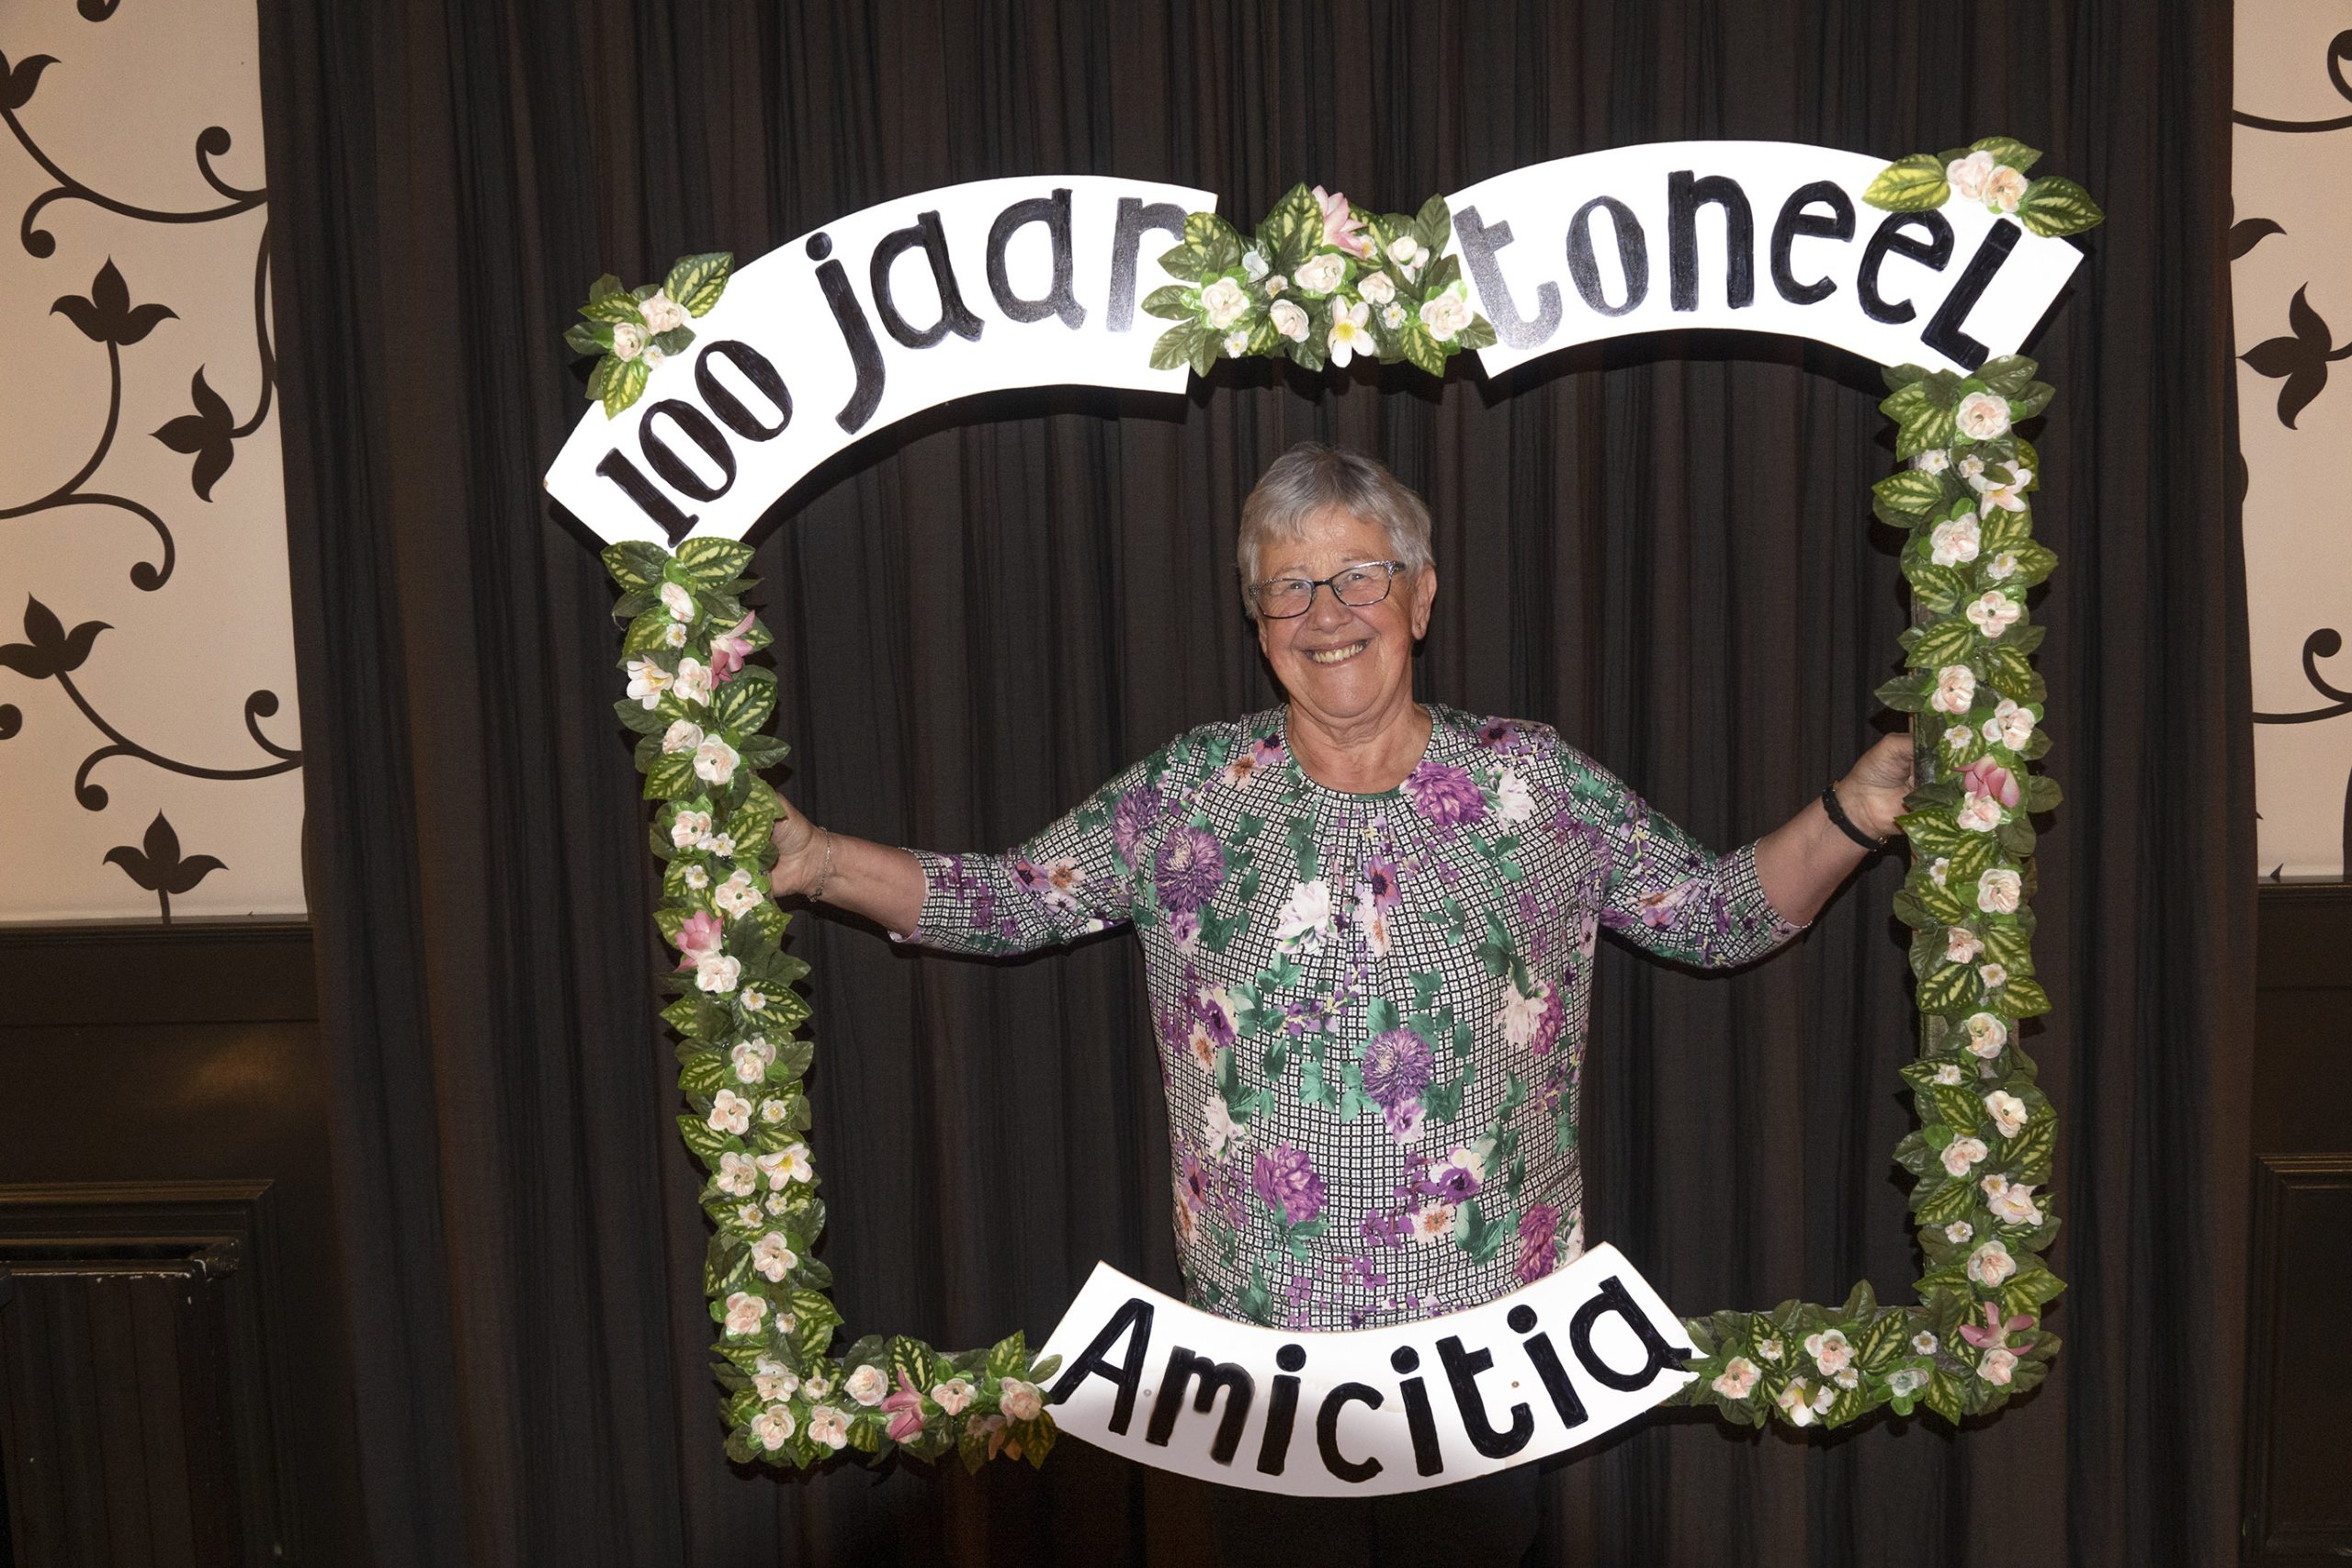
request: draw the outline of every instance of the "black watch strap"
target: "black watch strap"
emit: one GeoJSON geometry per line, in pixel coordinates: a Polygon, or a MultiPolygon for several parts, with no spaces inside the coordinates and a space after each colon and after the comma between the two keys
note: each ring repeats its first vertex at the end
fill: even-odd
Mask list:
{"type": "Polygon", "coordinates": [[[1822,791],[1821,801],[1829,818],[1842,832],[1858,845],[1871,852],[1884,850],[1891,840],[1873,839],[1860,829],[1846,813],[1837,795],[1834,782],[1822,791]]]}

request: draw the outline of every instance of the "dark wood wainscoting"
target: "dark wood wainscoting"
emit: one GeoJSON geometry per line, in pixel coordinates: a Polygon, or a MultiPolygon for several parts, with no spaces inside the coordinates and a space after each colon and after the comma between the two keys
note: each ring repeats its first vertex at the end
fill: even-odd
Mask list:
{"type": "Polygon", "coordinates": [[[308,930],[300,926],[187,925],[0,931],[0,1568],[95,1564],[344,1564],[360,1561],[353,1421],[331,1219],[326,1089],[308,930]]]}
{"type": "Polygon", "coordinates": [[[2250,1265],[2245,1562],[2268,1568],[2346,1562],[2352,1552],[2352,1363],[2342,1354],[2342,1328],[2352,1316],[2352,885],[2266,886],[2261,893],[2250,1265]]]}

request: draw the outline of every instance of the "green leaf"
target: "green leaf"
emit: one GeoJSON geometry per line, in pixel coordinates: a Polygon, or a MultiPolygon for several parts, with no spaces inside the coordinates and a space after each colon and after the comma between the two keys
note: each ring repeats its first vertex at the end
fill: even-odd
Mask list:
{"type": "Polygon", "coordinates": [[[681,1135],[687,1147],[709,1167],[716,1168],[722,1153],[726,1152],[726,1136],[711,1127],[704,1118],[692,1115],[680,1115],[676,1120],[681,1135]]]}
{"type": "Polygon", "coordinates": [[[2013,400],[2031,382],[2038,368],[2036,362],[2022,355],[2009,355],[1988,359],[1973,372],[1973,378],[1984,383],[1987,389],[2006,399],[2013,400]]]}
{"type": "Polygon", "coordinates": [[[1918,153],[1900,159],[1883,169],[1867,186],[1863,197],[1867,205],[1887,211],[1925,211],[1941,208],[1951,194],[1944,165],[1931,154],[1918,153]]]}
{"type": "Polygon", "coordinates": [[[643,326],[644,320],[636,299],[625,290],[592,298],[586,305],[580,308],[578,313],[590,321],[614,324],[627,323],[643,326]]]}
{"type": "Polygon", "coordinates": [[[643,541],[630,541],[609,546],[602,552],[601,558],[609,575],[625,589],[638,592],[651,589],[662,581],[663,570],[671,558],[661,547],[643,541]]]}
{"type": "Polygon", "coordinates": [[[732,253],[708,253],[681,257],[673,265],[662,286],[662,292],[696,318],[705,315],[718,302],[731,275],[732,253]]]}
{"type": "Polygon", "coordinates": [[[2052,1009],[2045,990],[2038,981],[2025,977],[2012,977],[2003,988],[2002,1001],[2005,1008],[2021,1018],[2045,1014],[2052,1009]]]}
{"type": "Polygon", "coordinates": [[[1915,598],[1922,604],[1939,613],[1949,613],[1969,592],[1969,580],[1957,569],[1928,564],[1906,568],[1905,575],[1912,586],[1915,598]]]}
{"type": "Polygon", "coordinates": [[[1873,493],[1894,510],[1910,515],[1922,516],[1944,502],[1943,484],[1937,477],[1915,468],[1884,477],[1873,485],[1873,493]]]}
{"type": "Polygon", "coordinates": [[[642,794],[643,798],[650,800],[675,800],[695,794],[699,787],[699,782],[693,769],[693,753],[689,751],[661,754],[648,770],[642,794]]]}
{"type": "Polygon", "coordinates": [[[1204,334],[1214,344],[1215,338],[1208,329],[1196,323],[1183,323],[1170,328],[1154,342],[1149,362],[1151,368],[1163,370],[1193,365],[1197,357],[1196,348],[1204,334]]]}
{"type": "Polygon", "coordinates": [[[1193,299],[1194,291],[1178,283],[1158,288],[1141,302],[1141,308],[1147,314],[1171,321],[1191,321],[1196,319],[1197,311],[1193,299]]]}
{"type": "Polygon", "coordinates": [[[1948,616],[1924,628],[1906,657],[1907,667],[1921,670],[1933,670],[1962,661],[1977,639],[1973,624],[1961,616],[1948,616]]]}
{"type": "Polygon", "coordinates": [[[599,400],[608,418],[614,417],[632,405],[641,396],[650,372],[643,359],[639,357],[627,362],[608,358],[605,363],[612,367],[605,375],[599,400]]]}
{"type": "Polygon", "coordinates": [[[1965,964],[1946,964],[1920,981],[1916,997],[1920,1011],[1951,1011],[1973,1000],[1978,993],[1978,978],[1973,966],[1965,964]]]}
{"type": "Polygon", "coordinates": [[[2034,417],[2045,410],[2055,394],[2055,388],[2046,383],[2032,381],[2016,397],[2008,399],[2010,414],[2013,421],[2020,421],[2034,417]]]}
{"type": "Polygon", "coordinates": [[[1988,958],[2002,964],[2010,973],[2012,985],[2033,973],[2030,935],[2021,928],[2014,925],[1997,923],[1988,925],[1981,933],[1988,958]]]}
{"type": "Polygon", "coordinates": [[[748,735],[758,731],[772,713],[775,698],[775,675],[759,667],[747,667],[716,690],[712,702],[712,717],[718,725],[732,732],[748,735]]]}
{"type": "Polygon", "coordinates": [[[2028,657],[2014,647],[1996,646],[1987,650],[1984,657],[1985,674],[1991,684],[2003,695],[2020,702],[2026,701],[2032,683],[2032,670],[2028,657]]]}
{"type": "Polygon", "coordinates": [[[2061,177],[2048,176],[2029,183],[2016,215],[2028,230],[2041,236],[2064,236],[2081,232],[2104,221],[2104,213],[2081,186],[2061,177]]]}
{"type": "Polygon", "coordinates": [[[1996,164],[2004,164],[2024,174],[2043,155],[2038,151],[2011,137],[1991,136],[1971,144],[1970,152],[1984,151],[1991,153],[1996,164]]]}
{"type": "Polygon", "coordinates": [[[1928,695],[1926,684],[1916,674],[1895,678],[1880,685],[1874,694],[1880,702],[1888,707],[1902,712],[1917,714],[1927,710],[1928,695]]]}
{"type": "Polygon", "coordinates": [[[753,553],[752,547],[738,541],[711,537],[698,537],[686,540],[679,547],[675,558],[694,586],[713,591],[733,581],[750,565],[753,553]]]}

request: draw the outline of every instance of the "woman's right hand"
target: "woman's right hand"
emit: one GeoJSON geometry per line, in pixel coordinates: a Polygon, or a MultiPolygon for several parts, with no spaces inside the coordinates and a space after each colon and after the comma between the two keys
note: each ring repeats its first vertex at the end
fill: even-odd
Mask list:
{"type": "Polygon", "coordinates": [[[772,893],[778,898],[806,895],[818,885],[823,874],[826,835],[785,798],[779,795],[780,812],[770,835],[779,856],[770,874],[772,893]]]}

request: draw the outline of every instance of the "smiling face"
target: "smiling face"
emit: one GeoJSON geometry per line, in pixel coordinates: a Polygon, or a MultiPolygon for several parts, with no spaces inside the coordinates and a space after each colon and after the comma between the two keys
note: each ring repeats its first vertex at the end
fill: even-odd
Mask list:
{"type": "MultiPolygon", "coordinates": [[[[1291,619],[1258,619],[1261,648],[1289,698],[1328,732],[1337,735],[1378,728],[1412,705],[1410,652],[1426,628],[1436,589],[1434,571],[1426,569],[1399,573],[1385,601],[1365,607],[1341,604],[1328,586],[1316,590],[1310,610],[1291,619]]],[[[1258,578],[1329,578],[1348,566],[1395,558],[1396,552],[1384,528],[1335,507],[1313,517],[1300,538],[1271,540],[1259,551],[1258,578]]]]}

